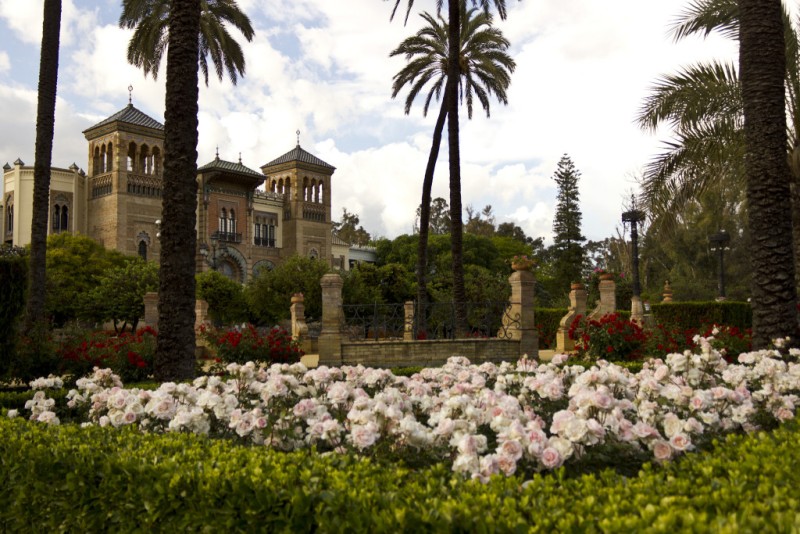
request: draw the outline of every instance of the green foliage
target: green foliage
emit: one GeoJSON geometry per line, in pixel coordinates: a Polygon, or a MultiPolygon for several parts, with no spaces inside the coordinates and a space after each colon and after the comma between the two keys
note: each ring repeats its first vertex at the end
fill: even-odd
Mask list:
{"type": "Polygon", "coordinates": [[[28,263],[27,254],[24,249],[0,245],[0,376],[4,375],[10,367],[16,345],[18,320],[25,307],[25,299],[28,282],[28,263]]]}
{"type": "Polygon", "coordinates": [[[691,455],[662,467],[645,464],[638,474],[626,477],[610,471],[569,478],[564,470],[523,481],[520,477],[495,477],[487,484],[465,480],[440,465],[415,471],[398,464],[387,465],[348,455],[280,452],[239,446],[190,434],[141,434],[134,428],[47,426],[0,415],[0,501],[0,522],[8,531],[222,531],[361,532],[440,531],[627,532],[648,531],[789,532],[796,529],[800,510],[796,489],[800,484],[800,449],[796,446],[800,433],[794,421],[769,433],[728,436],[708,452],[691,455]]]}
{"type": "Polygon", "coordinates": [[[305,317],[310,320],[320,318],[322,310],[320,281],[323,275],[329,272],[327,264],[322,261],[296,255],[269,271],[263,270],[251,280],[246,289],[248,304],[258,323],[263,325],[272,324],[290,317],[291,295],[301,292],[304,296],[305,317]]]}
{"type": "Polygon", "coordinates": [[[341,273],[343,280],[342,298],[345,305],[374,303],[383,303],[383,297],[379,288],[373,284],[376,268],[373,264],[362,263],[347,271],[341,273]]]}
{"type": "Polygon", "coordinates": [[[98,285],[105,274],[114,267],[123,267],[129,259],[119,252],[107,250],[91,238],[64,232],[50,235],[47,242],[46,271],[47,277],[46,310],[55,326],[61,326],[67,322],[76,319],[80,314],[83,295],[89,294],[98,285]]]}
{"type": "Polygon", "coordinates": [[[10,360],[6,375],[10,378],[25,382],[40,377],[47,376],[58,371],[60,361],[56,352],[57,344],[54,340],[49,324],[39,322],[19,334],[14,354],[10,360]]]}
{"type": "Polygon", "coordinates": [[[538,332],[539,345],[539,349],[554,349],[556,346],[556,334],[561,320],[568,312],[568,308],[537,308],[534,309],[534,315],[538,332]]]}
{"type": "Polygon", "coordinates": [[[684,330],[701,328],[708,325],[717,325],[734,326],[744,330],[752,328],[752,310],[750,304],[746,302],[726,301],[711,301],[707,302],[683,302],[661,303],[651,305],[651,311],[654,321],[659,324],[684,330]]]}
{"type": "Polygon", "coordinates": [[[158,265],[154,262],[147,262],[137,257],[128,260],[124,265],[112,267],[100,276],[97,285],[81,298],[82,308],[79,312],[80,317],[100,323],[107,321],[112,321],[116,332],[123,332],[129,324],[132,330],[136,330],[139,320],[144,314],[144,297],[147,292],[157,291],[159,282],[158,265]]]}
{"type": "Polygon", "coordinates": [[[197,298],[205,300],[208,304],[208,310],[211,321],[218,325],[227,324],[239,324],[249,319],[248,306],[243,286],[235,281],[214,270],[209,270],[196,275],[196,284],[197,298]]]}

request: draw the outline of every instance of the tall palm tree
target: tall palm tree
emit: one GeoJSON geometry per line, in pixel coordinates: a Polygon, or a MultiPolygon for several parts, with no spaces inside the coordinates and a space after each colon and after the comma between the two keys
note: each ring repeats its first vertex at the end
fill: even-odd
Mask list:
{"type": "MultiPolygon", "coordinates": [[[[221,80],[226,70],[232,83],[236,84],[239,76],[245,73],[245,59],[241,46],[226,29],[226,23],[238,29],[249,43],[255,34],[250,19],[239,8],[235,0],[200,0],[201,10],[199,41],[199,64],[207,86],[209,81],[208,56],[211,57],[217,77],[221,80]]],[[[152,74],[153,78],[157,77],[161,61],[168,47],[168,22],[170,3],[166,0],[123,0],[122,5],[123,9],[119,21],[119,27],[135,30],[128,45],[127,58],[132,65],[143,68],[145,75],[152,74]]]]}
{"type": "Polygon", "coordinates": [[[62,5],[61,0],[45,0],[43,14],[43,28],[40,58],[35,150],[33,210],[31,233],[31,243],[29,288],[27,308],[26,329],[30,329],[43,321],[45,314],[46,244],[48,224],[52,151],[53,143],[60,41],[60,32],[62,5]]]}
{"type": "MultiPolygon", "coordinates": [[[[472,119],[474,99],[476,95],[488,118],[490,114],[489,96],[494,94],[501,103],[507,104],[507,90],[516,64],[506,52],[510,44],[498,29],[492,27],[492,16],[484,11],[473,9],[467,10],[466,2],[462,2],[460,17],[462,21],[459,57],[460,73],[459,84],[461,97],[466,99],[468,117],[472,119]]],[[[389,56],[405,55],[409,62],[394,78],[392,97],[396,97],[406,86],[411,86],[405,101],[405,113],[409,114],[412,105],[418,94],[428,87],[423,110],[426,116],[432,100],[441,98],[442,90],[446,83],[449,47],[447,22],[439,15],[438,20],[429,13],[422,13],[422,18],[428,23],[414,35],[405,40],[389,56]]],[[[432,183],[447,111],[447,99],[442,99],[433,135],[432,145],[425,172],[420,213],[420,228],[417,263],[417,299],[420,310],[420,327],[424,330],[424,312],[427,300],[426,276],[427,272],[427,247],[429,228],[432,183]]]]}
{"type": "Polygon", "coordinates": [[[751,239],[751,262],[753,274],[753,343],[756,348],[765,348],[773,338],[788,336],[796,340],[798,332],[797,299],[794,264],[792,260],[791,209],[789,204],[791,173],[786,156],[787,146],[785,95],[786,50],[781,0],[739,0],[740,38],[739,62],[744,120],[745,147],[745,165],[751,239]]]}
{"type": "Polygon", "coordinates": [[[241,48],[225,29],[224,22],[233,23],[249,41],[254,35],[249,19],[240,11],[235,0],[123,0],[123,10],[119,26],[136,29],[128,50],[128,59],[155,77],[166,50],[167,70],[165,113],[164,172],[159,291],[159,333],[155,361],[155,373],[159,380],[175,380],[194,376],[195,356],[195,277],[194,252],[196,248],[196,184],[198,125],[198,64],[208,84],[207,55],[211,56],[217,76],[221,80],[226,69],[233,84],[244,71],[245,65],[241,48]]]}
{"type": "MultiPolygon", "coordinates": [[[[741,202],[745,201],[744,134],[744,120],[740,80],[735,63],[714,62],[692,65],[677,74],[662,77],[642,107],[638,119],[639,125],[646,130],[655,130],[664,123],[673,127],[675,139],[665,143],[666,149],[647,166],[642,180],[643,200],[654,218],[656,230],[669,230],[683,211],[682,207],[698,195],[718,187],[737,187],[741,192],[741,202]]],[[[782,10],[786,56],[785,102],[789,115],[787,125],[789,162],[792,173],[792,207],[795,220],[800,221],[800,88],[800,37],[788,11],[782,10]]],[[[736,0],[703,0],[694,3],[682,14],[673,29],[673,35],[678,39],[697,34],[706,35],[714,31],[733,39],[739,40],[739,6],[736,0]]],[[[800,223],[794,226],[795,269],[800,275],[800,223]]]]}
{"type": "MultiPolygon", "coordinates": [[[[464,284],[463,245],[463,228],[460,173],[460,155],[458,109],[458,93],[460,69],[459,60],[459,40],[461,4],[464,0],[448,0],[448,48],[447,77],[444,100],[447,110],[449,161],[449,175],[451,222],[451,246],[453,266],[453,294],[455,306],[456,333],[463,335],[466,331],[466,294],[464,284]]],[[[478,5],[487,13],[493,4],[502,20],[506,18],[506,0],[472,0],[473,5],[478,5]]],[[[406,22],[415,0],[396,0],[392,13],[393,18],[401,2],[407,3],[406,22]]],[[[437,11],[441,11],[443,0],[436,0],[437,11]]]]}

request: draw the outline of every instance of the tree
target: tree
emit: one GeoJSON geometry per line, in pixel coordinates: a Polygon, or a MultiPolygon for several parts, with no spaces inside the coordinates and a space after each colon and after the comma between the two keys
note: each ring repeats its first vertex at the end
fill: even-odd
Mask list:
{"type": "Polygon", "coordinates": [[[34,187],[31,230],[31,248],[29,262],[30,269],[26,324],[26,330],[31,330],[45,318],[46,283],[46,246],[48,227],[51,168],[59,58],[61,17],[62,5],[61,0],[44,0],[43,21],[39,76],[34,169],[34,187]]]}
{"type": "Polygon", "coordinates": [[[358,215],[353,213],[349,213],[346,208],[343,208],[343,213],[341,221],[332,223],[335,232],[339,238],[351,245],[364,246],[368,245],[371,240],[371,235],[363,227],[359,225],[360,219],[358,215]]]}
{"type": "Polygon", "coordinates": [[[579,205],[579,195],[578,182],[580,175],[569,156],[564,154],[559,162],[553,178],[558,187],[556,211],[553,224],[554,240],[552,255],[558,286],[566,290],[571,282],[580,280],[584,261],[584,254],[582,244],[586,239],[581,232],[581,224],[582,216],[579,205]]]}
{"type": "Polygon", "coordinates": [[[792,228],[791,211],[786,199],[790,197],[791,173],[786,156],[787,150],[785,91],[786,48],[781,4],[780,0],[740,0],[740,48],[739,61],[744,119],[745,149],[745,163],[751,244],[753,327],[753,348],[764,348],[774,339],[789,336],[796,342],[798,333],[797,296],[791,232],[792,228]]]}
{"type": "Polygon", "coordinates": [[[249,317],[247,301],[241,284],[214,270],[209,270],[196,275],[197,291],[197,298],[205,300],[208,304],[208,312],[211,320],[219,325],[224,324],[228,325],[247,321],[249,317]]]}
{"type": "Polygon", "coordinates": [[[56,326],[61,326],[80,317],[83,301],[82,296],[89,294],[112,269],[124,266],[128,260],[126,256],[116,251],[106,249],[91,238],[65,232],[49,236],[47,241],[46,270],[46,294],[45,309],[48,319],[56,326]]]}
{"type": "Polygon", "coordinates": [[[464,228],[466,233],[470,233],[490,237],[494,235],[496,231],[495,224],[495,217],[492,211],[491,205],[487,205],[480,213],[476,213],[475,209],[471,205],[467,205],[466,210],[468,217],[464,228]]]}
{"type": "Polygon", "coordinates": [[[219,80],[226,69],[233,84],[244,71],[244,59],[238,44],[227,32],[224,22],[232,23],[249,40],[254,36],[248,18],[240,12],[235,0],[175,0],[168,2],[157,0],[123,0],[123,10],[119,23],[121,27],[136,28],[128,53],[129,60],[155,77],[165,52],[167,59],[167,72],[165,106],[164,177],[163,183],[159,300],[159,332],[155,363],[155,377],[159,380],[179,380],[194,376],[195,322],[195,257],[185,252],[196,250],[196,184],[198,127],[198,63],[208,83],[207,55],[211,56],[219,80]]]}
{"type": "Polygon", "coordinates": [[[260,324],[271,325],[279,321],[290,317],[291,296],[298,292],[304,295],[305,316],[310,319],[320,319],[322,312],[322,297],[320,281],[323,275],[329,273],[329,268],[325,262],[311,258],[295,255],[270,271],[262,270],[247,286],[246,295],[250,308],[260,324]]]}
{"type": "MultiPolygon", "coordinates": [[[[415,35],[406,40],[389,55],[405,55],[409,63],[394,77],[393,98],[407,85],[411,85],[404,112],[409,113],[411,105],[419,92],[432,82],[423,110],[426,115],[430,102],[435,96],[438,100],[445,88],[435,128],[424,180],[420,217],[420,235],[417,270],[418,286],[418,304],[423,307],[427,298],[425,274],[426,270],[429,211],[433,176],[445,120],[447,116],[450,167],[451,246],[453,253],[454,296],[458,331],[466,331],[465,293],[462,251],[463,241],[463,229],[460,184],[460,168],[458,116],[459,94],[467,100],[468,118],[472,119],[473,99],[477,97],[489,117],[489,97],[493,92],[500,102],[507,104],[506,90],[516,63],[505,52],[509,44],[500,31],[492,27],[492,17],[488,12],[489,0],[480,1],[484,11],[477,14],[475,9],[467,11],[466,0],[448,0],[449,15],[447,22],[440,16],[438,21],[428,13],[421,14],[427,25],[415,35]]],[[[494,0],[502,19],[505,18],[505,0],[494,0]]],[[[414,0],[408,0],[407,19],[414,0]]],[[[392,15],[393,17],[401,0],[397,0],[392,15]]]]}
{"type": "MultiPolygon", "coordinates": [[[[225,24],[233,26],[250,42],[255,34],[250,19],[239,8],[235,0],[203,0],[200,4],[201,9],[199,39],[199,65],[207,86],[209,79],[207,58],[210,54],[217,77],[221,80],[226,70],[232,83],[236,85],[238,77],[245,74],[245,58],[241,47],[228,31],[225,24]]],[[[127,58],[132,65],[142,68],[145,74],[152,74],[153,78],[157,78],[160,64],[168,47],[168,30],[170,2],[163,0],[123,0],[122,5],[123,9],[119,21],[119,27],[135,30],[128,45],[127,58]]]]}
{"type": "MultiPolygon", "coordinates": [[[[649,164],[642,178],[643,202],[652,218],[655,232],[666,230],[668,236],[679,221],[686,206],[702,195],[727,195],[727,191],[738,192],[734,206],[746,211],[745,193],[746,187],[744,158],[745,140],[740,74],[733,63],[710,62],[689,67],[678,74],[661,77],[642,107],[638,120],[643,129],[655,131],[662,123],[674,127],[675,139],[665,143],[666,149],[649,164]]],[[[789,113],[787,132],[790,138],[787,147],[792,175],[791,201],[794,220],[800,220],[800,72],[800,38],[788,12],[784,9],[781,14],[785,41],[785,104],[789,113]]],[[[739,6],[736,0],[705,0],[692,3],[672,29],[676,40],[695,34],[707,35],[714,30],[729,38],[739,40],[739,6]]],[[[800,273],[800,224],[794,226],[795,270],[800,273]]],[[[717,222],[720,228],[729,223],[729,218],[717,222]]]]}
{"type": "Polygon", "coordinates": [[[102,275],[95,286],[81,298],[81,315],[99,322],[112,321],[116,333],[122,333],[130,325],[131,331],[135,332],[140,318],[145,314],[144,297],[147,292],[155,291],[158,287],[158,265],[153,262],[147,262],[136,256],[127,261],[125,265],[111,268],[102,275]]]}
{"type": "MultiPolygon", "coordinates": [[[[441,197],[437,197],[430,202],[429,207],[428,230],[428,235],[441,235],[450,233],[450,212],[447,200],[441,197]]],[[[416,215],[415,230],[419,233],[421,233],[422,204],[417,208],[416,215]]]]}

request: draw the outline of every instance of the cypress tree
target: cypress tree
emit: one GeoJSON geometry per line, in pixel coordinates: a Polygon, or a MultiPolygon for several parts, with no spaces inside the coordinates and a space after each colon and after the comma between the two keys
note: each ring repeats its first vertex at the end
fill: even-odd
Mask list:
{"type": "Polygon", "coordinates": [[[581,234],[581,224],[582,216],[579,206],[579,197],[578,182],[580,175],[569,156],[564,154],[559,162],[553,178],[558,187],[557,204],[553,225],[554,237],[554,243],[552,247],[552,256],[555,275],[556,287],[568,291],[571,282],[580,280],[584,258],[583,242],[587,239],[581,234]]]}

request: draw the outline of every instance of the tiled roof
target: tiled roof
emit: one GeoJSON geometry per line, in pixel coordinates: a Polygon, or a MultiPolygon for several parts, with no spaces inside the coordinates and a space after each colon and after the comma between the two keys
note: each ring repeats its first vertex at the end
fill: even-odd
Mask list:
{"type": "Polygon", "coordinates": [[[332,233],[332,244],[334,245],[351,247],[351,244],[345,241],[339,237],[337,233],[333,232],[332,233]]]}
{"type": "Polygon", "coordinates": [[[109,117],[84,131],[85,132],[117,121],[138,126],[142,126],[159,130],[164,130],[164,125],[136,108],[130,102],[126,107],[109,117]]]}
{"type": "Polygon", "coordinates": [[[209,163],[198,168],[198,172],[216,170],[226,172],[231,172],[251,176],[255,178],[263,179],[264,175],[254,170],[247,167],[240,163],[236,163],[222,160],[217,157],[216,159],[209,163]]]}
{"type": "Polygon", "coordinates": [[[332,170],[336,168],[303,149],[298,145],[294,149],[266,164],[262,166],[262,168],[289,162],[293,162],[296,161],[323,167],[332,170]]]}

